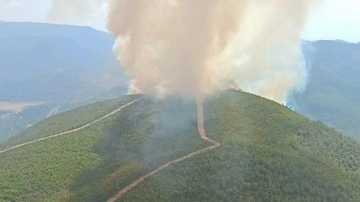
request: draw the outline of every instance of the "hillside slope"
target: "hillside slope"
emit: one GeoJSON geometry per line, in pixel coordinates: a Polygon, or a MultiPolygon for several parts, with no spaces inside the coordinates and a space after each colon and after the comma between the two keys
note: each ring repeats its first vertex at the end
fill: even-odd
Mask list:
{"type": "Polygon", "coordinates": [[[291,104],[295,105],[297,111],[316,120],[320,120],[333,127],[345,134],[360,139],[360,108],[358,103],[360,102],[360,82],[358,78],[360,74],[360,43],[355,44],[342,41],[316,41],[314,42],[307,42],[304,46],[304,53],[310,66],[308,82],[307,87],[304,92],[296,94],[290,98],[291,104]]]}
{"type": "Polygon", "coordinates": [[[318,122],[313,122],[275,103],[246,94],[228,91],[207,99],[205,110],[207,119],[206,124],[207,133],[213,139],[221,143],[219,149],[193,158],[156,175],[122,197],[123,201],[274,201],[355,201],[360,200],[360,195],[358,191],[360,187],[360,143],[344,136],[318,122]]]}
{"type": "MultiPolygon", "coordinates": [[[[207,97],[204,102],[205,118],[205,127],[208,137],[222,144],[219,147],[172,165],[150,177],[123,195],[118,201],[265,201],[356,201],[360,199],[360,143],[344,136],[318,122],[311,121],[276,103],[247,93],[229,90],[207,97]]],[[[25,146],[0,154],[0,201],[105,201],[132,182],[172,160],[209,146],[208,142],[204,141],[199,137],[197,125],[196,103],[175,98],[159,100],[146,96],[140,100],[105,119],[79,131],[25,146]]],[[[57,116],[37,124],[3,147],[7,148],[13,145],[46,136],[79,126],[73,120],[85,123],[139,97],[128,96],[120,99],[99,103],[57,116]],[[51,122],[62,123],[58,129],[56,125],[51,126],[51,122]]]]}

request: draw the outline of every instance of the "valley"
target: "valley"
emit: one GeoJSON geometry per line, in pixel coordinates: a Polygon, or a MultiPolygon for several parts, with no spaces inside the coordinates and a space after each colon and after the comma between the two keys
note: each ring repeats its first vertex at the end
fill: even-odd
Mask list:
{"type": "Polygon", "coordinates": [[[0,101],[0,111],[8,112],[13,113],[19,113],[23,111],[28,108],[35,106],[37,106],[43,104],[42,102],[12,102],[0,101]]]}
{"type": "Polygon", "coordinates": [[[140,100],[141,99],[137,99],[135,100],[130,102],[126,104],[121,106],[115,110],[95,120],[91,122],[76,128],[59,133],[52,135],[44,137],[27,142],[15,145],[10,147],[3,150],[0,150],[0,154],[15,149],[31,144],[46,140],[56,137],[68,134],[82,130],[89,127],[94,124],[115,114],[119,112],[123,109],[127,107],[140,100]]]}

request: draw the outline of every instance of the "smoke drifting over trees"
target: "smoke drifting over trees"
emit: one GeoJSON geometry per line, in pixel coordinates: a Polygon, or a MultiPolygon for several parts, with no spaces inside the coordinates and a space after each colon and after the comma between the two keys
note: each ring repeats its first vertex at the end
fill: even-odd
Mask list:
{"type": "MultiPolygon", "coordinates": [[[[306,70],[302,53],[300,47],[300,39],[302,31],[310,12],[318,0],[291,1],[287,0],[196,0],[108,0],[108,31],[116,37],[115,51],[119,60],[126,69],[128,75],[132,80],[130,88],[130,92],[153,92],[165,94],[175,94],[190,97],[210,93],[215,90],[236,86],[244,90],[281,102],[285,100],[288,93],[304,85],[306,78],[306,70]]],[[[60,8],[63,1],[55,1],[54,8],[60,8]]],[[[77,5],[87,9],[89,5],[83,7],[84,1],[78,1],[77,5]]]]}

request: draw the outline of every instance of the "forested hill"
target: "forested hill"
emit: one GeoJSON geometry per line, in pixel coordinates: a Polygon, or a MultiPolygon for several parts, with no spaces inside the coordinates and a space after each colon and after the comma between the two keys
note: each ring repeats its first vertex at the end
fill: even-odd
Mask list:
{"type": "MultiPolygon", "coordinates": [[[[175,163],[146,179],[120,197],[118,201],[360,201],[360,143],[339,133],[319,122],[314,122],[279,104],[244,92],[229,90],[219,92],[204,99],[205,129],[209,138],[219,143],[219,147],[204,152],[182,161],[175,163]]],[[[93,124],[76,131],[16,148],[0,154],[0,201],[105,201],[138,179],[172,160],[209,147],[210,143],[199,138],[195,102],[172,97],[160,100],[140,95],[124,97],[83,107],[45,120],[27,130],[4,145],[1,150],[23,143],[77,128],[90,122],[93,124]],[[136,101],[110,116],[95,122],[94,121],[131,101],[136,101]]]]}

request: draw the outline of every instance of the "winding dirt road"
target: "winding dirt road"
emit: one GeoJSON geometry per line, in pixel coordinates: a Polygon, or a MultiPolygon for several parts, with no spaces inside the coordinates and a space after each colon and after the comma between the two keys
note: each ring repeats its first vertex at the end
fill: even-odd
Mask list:
{"type": "Polygon", "coordinates": [[[122,106],[107,114],[91,122],[77,128],[73,129],[63,132],[49,136],[41,138],[31,141],[16,145],[6,149],[0,151],[0,154],[3,153],[19,148],[24,146],[42,141],[60,136],[65,135],[70,133],[79,131],[88,127],[109,117],[119,112],[123,109],[129,106],[142,99],[143,98],[139,98],[137,99],[132,101],[122,106]]]}
{"type": "Polygon", "coordinates": [[[200,98],[196,100],[197,106],[197,124],[199,136],[204,140],[208,142],[214,144],[212,145],[207,147],[196,151],[184,156],[180,157],[169,162],[157,168],[151,172],[139,178],[121,190],[112,197],[106,201],[109,202],[114,202],[119,199],[122,195],[129,191],[138,185],[146,179],[172,165],[180,162],[205,152],[216,148],[220,146],[220,143],[213,140],[208,137],[204,128],[204,113],[202,101],[200,98]]]}

